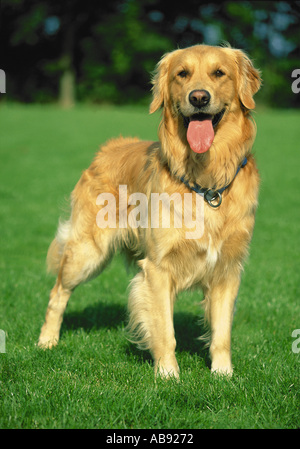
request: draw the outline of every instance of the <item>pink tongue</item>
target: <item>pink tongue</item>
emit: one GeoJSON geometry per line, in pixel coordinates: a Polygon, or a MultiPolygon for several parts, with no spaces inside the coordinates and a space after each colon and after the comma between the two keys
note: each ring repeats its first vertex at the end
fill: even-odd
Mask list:
{"type": "Polygon", "coordinates": [[[187,139],[192,150],[197,153],[203,153],[207,151],[210,147],[213,141],[214,137],[214,132],[211,119],[202,120],[200,121],[191,119],[188,128],[187,135],[187,139]]]}

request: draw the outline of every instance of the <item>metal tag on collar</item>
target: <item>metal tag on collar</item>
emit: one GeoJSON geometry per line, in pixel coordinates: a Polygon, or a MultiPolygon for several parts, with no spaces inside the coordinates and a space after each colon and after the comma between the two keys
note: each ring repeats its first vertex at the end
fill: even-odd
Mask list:
{"type": "Polygon", "coordinates": [[[207,189],[205,193],[204,192],[204,197],[205,199],[211,207],[216,208],[220,206],[222,202],[222,194],[218,191],[207,189]],[[216,201],[218,202],[216,203],[212,203],[216,201]]]}

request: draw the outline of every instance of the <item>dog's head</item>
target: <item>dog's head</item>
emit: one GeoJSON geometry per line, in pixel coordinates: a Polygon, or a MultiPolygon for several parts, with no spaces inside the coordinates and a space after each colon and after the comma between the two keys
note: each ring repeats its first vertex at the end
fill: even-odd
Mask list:
{"type": "Polygon", "coordinates": [[[245,114],[256,106],[252,96],[258,91],[261,83],[259,71],[254,68],[252,63],[244,52],[226,47],[214,47],[203,45],[198,45],[185,49],[179,49],[165,55],[157,66],[153,81],[153,100],[150,107],[151,114],[161,107],[168,109],[171,113],[172,117],[176,117],[181,125],[186,129],[188,142],[192,150],[197,153],[204,153],[210,148],[215,134],[225,117],[231,112],[240,111],[245,114]]]}

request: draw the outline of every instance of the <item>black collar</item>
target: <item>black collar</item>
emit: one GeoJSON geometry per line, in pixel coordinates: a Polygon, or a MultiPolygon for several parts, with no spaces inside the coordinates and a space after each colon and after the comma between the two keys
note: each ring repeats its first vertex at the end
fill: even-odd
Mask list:
{"type": "Polygon", "coordinates": [[[213,189],[204,188],[197,184],[194,184],[194,186],[192,186],[186,181],[184,176],[179,179],[191,190],[195,192],[204,196],[204,198],[208,203],[211,207],[216,208],[220,206],[222,202],[222,194],[232,183],[235,178],[239,172],[241,168],[245,167],[246,163],[248,162],[246,157],[245,157],[241,165],[239,165],[235,175],[233,179],[229,184],[222,188],[217,190],[213,189]],[[216,200],[216,203],[212,203],[215,202],[216,200]]]}

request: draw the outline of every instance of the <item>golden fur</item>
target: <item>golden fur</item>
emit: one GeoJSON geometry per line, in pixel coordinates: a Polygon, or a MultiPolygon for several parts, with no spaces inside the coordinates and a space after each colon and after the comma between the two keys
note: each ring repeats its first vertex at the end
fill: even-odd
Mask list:
{"type": "MultiPolygon", "coordinates": [[[[249,111],[255,107],[253,96],[260,87],[260,76],[247,56],[241,51],[226,47],[197,46],[176,50],[164,56],[157,66],[153,81],[153,100],[150,107],[150,114],[163,107],[158,142],[147,142],[134,138],[120,138],[111,140],[100,150],[89,168],[84,171],[72,194],[72,212],[69,221],[60,224],[56,237],[49,248],[47,265],[57,273],[57,281],[51,293],[45,321],[39,340],[39,346],[46,348],[57,344],[64,311],[71,293],[77,285],[99,274],[117,248],[124,248],[133,252],[139,259],[140,272],[132,279],[129,297],[129,327],[135,340],[141,348],[150,350],[154,360],[155,373],[166,376],[179,376],[179,370],[175,355],[176,344],[173,323],[173,307],[177,292],[193,287],[201,287],[204,293],[205,317],[211,328],[210,347],[212,371],[231,374],[231,329],[235,299],[238,292],[242,267],[252,235],[257,203],[259,180],[257,169],[251,151],[257,129],[249,111]],[[235,180],[223,194],[223,202],[218,209],[204,202],[204,233],[199,239],[185,239],[185,227],[177,228],[126,227],[100,228],[95,221],[98,212],[97,197],[104,192],[111,193],[118,199],[120,185],[127,185],[128,193],[141,192],[149,199],[152,192],[184,195],[192,192],[179,179],[184,175],[190,185],[197,183],[208,188],[220,188],[235,180]],[[224,116],[216,126],[214,140],[209,150],[201,155],[193,152],[188,143],[183,117],[192,114],[192,107],[188,100],[190,91],[203,88],[211,94],[211,101],[204,111],[212,115],[225,108],[224,116]],[[249,161],[234,179],[237,169],[246,155],[249,161]]],[[[133,207],[128,205],[128,214],[133,207]]],[[[117,220],[119,211],[116,207],[117,220]]]]}

